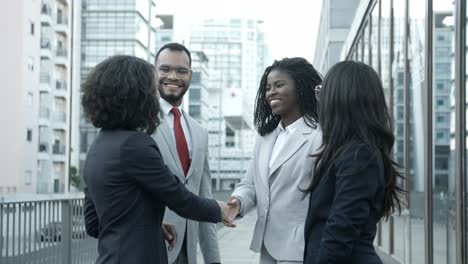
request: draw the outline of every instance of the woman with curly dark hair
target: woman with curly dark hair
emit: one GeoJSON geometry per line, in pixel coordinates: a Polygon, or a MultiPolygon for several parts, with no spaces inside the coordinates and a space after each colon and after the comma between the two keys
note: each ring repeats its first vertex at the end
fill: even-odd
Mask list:
{"type": "Polygon", "coordinates": [[[382,217],[387,217],[400,208],[402,191],[397,184],[397,180],[402,177],[397,166],[391,159],[391,153],[395,138],[393,132],[393,122],[390,111],[387,107],[381,82],[376,72],[369,66],[359,62],[345,61],[335,64],[326,75],[322,86],[317,86],[316,90],[319,101],[319,120],[323,134],[323,143],[317,156],[314,171],[314,177],[307,190],[310,195],[310,203],[308,211],[305,232],[306,245],[304,263],[311,264],[333,263],[354,264],[375,264],[382,263],[374,249],[373,242],[376,234],[377,224],[382,217]]]}
{"type": "Polygon", "coordinates": [[[159,108],[153,69],[152,65],[141,59],[129,56],[115,56],[107,59],[96,66],[83,85],[82,105],[86,115],[93,125],[102,129],[89,149],[83,171],[85,186],[85,222],[86,230],[89,235],[98,239],[98,258],[96,263],[167,263],[167,254],[164,239],[168,240],[170,249],[175,243],[176,233],[170,225],[161,226],[166,205],[184,218],[215,223],[223,221],[220,207],[226,207],[222,202],[218,204],[215,200],[200,198],[189,192],[179,180],[165,167],[156,142],[150,137],[159,123],[159,108]]]}
{"type": "Polygon", "coordinates": [[[312,177],[313,161],[312,155],[316,152],[321,143],[321,134],[317,124],[317,102],[314,92],[314,87],[321,83],[321,76],[305,58],[285,58],[267,67],[261,80],[256,99],[254,118],[254,123],[258,133],[252,161],[244,178],[234,191],[229,202],[232,206],[230,214],[231,219],[238,215],[242,216],[256,206],[258,217],[251,245],[251,249],[256,252],[260,252],[260,263],[302,263],[304,246],[303,229],[307,211],[308,201],[300,190],[306,188],[312,177]]]}

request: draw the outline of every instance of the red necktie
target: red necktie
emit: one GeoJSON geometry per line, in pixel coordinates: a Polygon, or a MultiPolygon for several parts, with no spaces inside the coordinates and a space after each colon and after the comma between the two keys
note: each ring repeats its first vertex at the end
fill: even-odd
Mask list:
{"type": "Polygon", "coordinates": [[[178,109],[176,108],[172,108],[170,113],[173,113],[174,117],[174,130],[177,150],[179,157],[184,173],[185,177],[187,175],[190,165],[190,160],[188,147],[182,127],[180,119],[180,113],[178,109]]]}

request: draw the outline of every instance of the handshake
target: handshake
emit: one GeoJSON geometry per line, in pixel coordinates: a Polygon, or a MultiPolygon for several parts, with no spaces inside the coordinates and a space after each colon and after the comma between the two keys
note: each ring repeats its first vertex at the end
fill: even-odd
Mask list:
{"type": "Polygon", "coordinates": [[[227,227],[236,227],[236,226],[233,222],[236,217],[239,213],[241,208],[240,200],[236,197],[230,197],[227,203],[225,202],[218,201],[218,204],[221,209],[222,215],[223,224],[227,227]]]}
{"type": "MultiPolygon", "coordinates": [[[[218,204],[221,210],[223,224],[227,227],[237,227],[233,222],[235,218],[239,213],[241,208],[239,199],[235,197],[231,197],[227,203],[225,202],[218,201],[218,204]]],[[[178,235],[176,229],[175,225],[166,223],[162,223],[162,227],[164,239],[168,242],[168,250],[171,251],[175,247],[178,235]]]]}

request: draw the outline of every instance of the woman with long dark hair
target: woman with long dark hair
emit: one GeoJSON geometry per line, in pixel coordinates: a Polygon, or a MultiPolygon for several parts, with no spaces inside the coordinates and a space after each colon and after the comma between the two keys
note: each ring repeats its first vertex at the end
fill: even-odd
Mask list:
{"type": "Polygon", "coordinates": [[[391,157],[391,151],[394,143],[393,122],[390,112],[387,107],[381,82],[376,72],[369,66],[359,62],[345,61],[334,65],[325,77],[322,85],[315,88],[319,104],[318,113],[323,135],[323,142],[316,160],[313,179],[307,190],[310,194],[310,203],[306,221],[304,262],[309,264],[328,263],[344,263],[349,264],[382,263],[374,251],[373,243],[376,232],[376,225],[382,217],[388,217],[396,210],[400,210],[401,204],[399,193],[403,191],[397,186],[397,179],[402,177],[391,157]]]}
{"type": "Polygon", "coordinates": [[[254,122],[258,135],[254,149],[253,158],[244,178],[234,191],[230,200],[233,210],[232,216],[245,214],[252,209],[256,208],[258,216],[251,244],[251,249],[256,252],[260,252],[260,264],[279,263],[302,263],[304,245],[303,234],[308,202],[299,188],[306,188],[312,177],[312,169],[313,157],[321,143],[321,135],[317,122],[317,103],[313,87],[321,83],[322,77],[305,58],[285,58],[267,67],[261,80],[257,95],[254,116],[254,122]]]}

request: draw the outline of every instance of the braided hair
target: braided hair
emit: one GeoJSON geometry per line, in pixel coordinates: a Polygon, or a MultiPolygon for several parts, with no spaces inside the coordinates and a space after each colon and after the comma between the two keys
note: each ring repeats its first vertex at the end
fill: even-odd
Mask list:
{"type": "Polygon", "coordinates": [[[257,92],[254,113],[254,124],[256,129],[261,136],[263,136],[273,131],[277,126],[282,118],[278,115],[274,115],[270,106],[266,100],[266,88],[268,75],[274,70],[275,70],[287,73],[294,81],[299,101],[299,109],[301,114],[304,118],[307,125],[314,128],[317,127],[318,114],[317,107],[317,100],[315,96],[315,86],[321,84],[322,80],[322,76],[306,59],[299,57],[292,58],[283,58],[282,60],[276,61],[270,66],[267,67],[261,79],[259,88],[257,92]]]}

